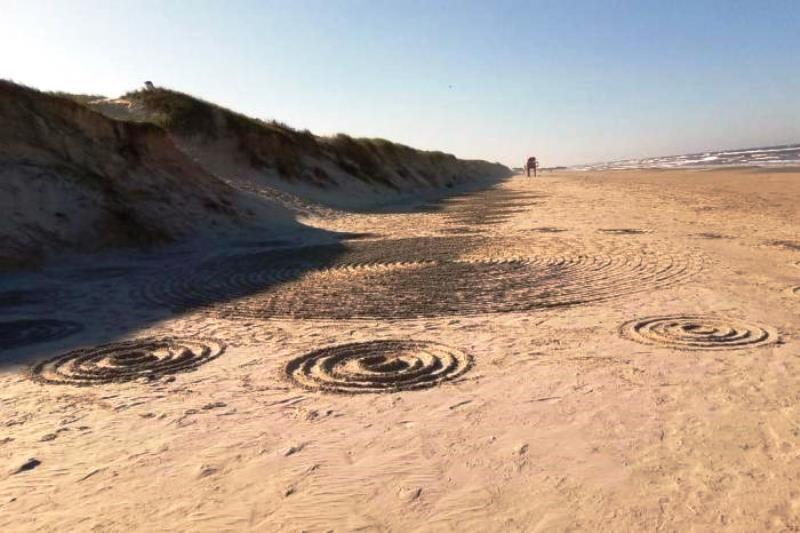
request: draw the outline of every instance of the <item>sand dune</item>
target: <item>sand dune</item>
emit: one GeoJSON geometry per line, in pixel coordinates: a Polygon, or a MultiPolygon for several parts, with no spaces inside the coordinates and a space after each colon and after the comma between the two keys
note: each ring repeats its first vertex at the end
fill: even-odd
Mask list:
{"type": "Polygon", "coordinates": [[[163,130],[153,125],[113,121],[77,103],[0,80],[0,207],[6,215],[0,221],[0,266],[41,263],[50,257],[69,252],[85,253],[126,246],[144,247],[193,237],[214,238],[255,229],[265,235],[299,230],[291,212],[275,202],[248,197],[216,178],[179,150],[163,130]]]}
{"type": "Polygon", "coordinates": [[[0,219],[0,268],[39,265],[55,257],[124,248],[144,248],[175,242],[230,240],[308,239],[314,233],[318,240],[338,240],[337,236],[307,228],[300,219],[310,215],[336,216],[341,209],[358,210],[451,193],[459,188],[480,186],[508,177],[510,170],[501,164],[461,160],[450,154],[418,150],[381,139],[354,139],[344,135],[328,138],[294,130],[284,125],[253,119],[183,94],[161,89],[131,93],[127,101],[47,94],[0,79],[0,209],[6,215],[0,219]]]}
{"type": "Polygon", "coordinates": [[[157,125],[165,129],[178,147],[206,170],[235,188],[253,192],[267,198],[286,201],[288,207],[296,209],[299,205],[319,211],[317,204],[337,208],[358,209],[415,198],[431,189],[461,186],[483,181],[508,177],[512,173],[504,165],[478,160],[464,160],[443,152],[420,150],[383,139],[353,138],[347,135],[317,136],[306,130],[300,131],[278,122],[254,119],[183,93],[162,88],[134,91],[118,99],[102,99],[90,101],[88,107],[112,118],[157,125]]]}
{"type": "Polygon", "coordinates": [[[317,247],[233,242],[212,251],[180,248],[149,256],[111,254],[86,264],[66,264],[13,276],[15,291],[0,292],[2,360],[0,400],[4,412],[0,451],[6,471],[0,476],[0,526],[3,530],[150,531],[331,531],[792,530],[800,527],[797,426],[800,365],[797,348],[800,272],[798,223],[799,173],[753,170],[565,173],[534,179],[516,177],[499,186],[408,209],[306,219],[313,228],[359,237],[317,247]]]}

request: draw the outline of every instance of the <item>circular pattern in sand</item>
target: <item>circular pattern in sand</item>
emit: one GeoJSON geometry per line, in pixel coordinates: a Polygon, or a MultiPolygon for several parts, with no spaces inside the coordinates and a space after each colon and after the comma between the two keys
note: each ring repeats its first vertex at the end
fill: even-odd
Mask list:
{"type": "Polygon", "coordinates": [[[709,316],[678,316],[653,317],[627,322],[621,326],[620,332],[624,337],[641,343],[683,350],[727,350],[753,348],[778,341],[778,333],[772,328],[728,318],[709,316]]]}
{"type": "Polygon", "coordinates": [[[192,370],[222,354],[225,349],[224,343],[213,339],[197,338],[168,338],[144,338],[70,351],[50,360],[39,363],[31,369],[33,379],[42,383],[86,386],[117,382],[126,382],[141,378],[156,379],[164,375],[192,370]]]}
{"type": "Polygon", "coordinates": [[[601,247],[554,237],[538,237],[532,241],[491,239],[474,236],[432,237],[348,243],[344,245],[305,248],[282,252],[275,251],[223,258],[179,271],[162,273],[137,294],[153,306],[181,309],[204,307],[224,318],[312,318],[335,319],[362,318],[413,318],[510,312],[587,303],[670,286],[691,278],[702,268],[702,258],[688,253],[672,253],[644,246],[601,247]]]}
{"type": "Polygon", "coordinates": [[[6,350],[34,344],[59,340],[72,335],[82,330],[83,326],[75,322],[45,319],[24,319],[20,320],[4,321],[0,322],[0,350],[6,350]]]}
{"type": "Polygon", "coordinates": [[[653,256],[577,256],[571,257],[526,258],[505,260],[484,259],[425,262],[402,270],[364,270],[356,275],[340,275],[334,270],[308,274],[304,279],[278,287],[273,290],[218,307],[218,313],[229,318],[263,318],[278,317],[346,319],[351,318],[413,318],[510,312],[583,304],[669,286],[689,278],[694,274],[696,265],[671,257],[653,256]]]}
{"type": "Polygon", "coordinates": [[[346,344],[320,349],[293,360],[286,366],[285,373],[293,382],[307,389],[338,393],[368,393],[395,392],[428,388],[459,377],[470,369],[473,361],[468,354],[440,344],[424,341],[386,340],[346,344]]]}
{"type": "MultiPolygon", "coordinates": [[[[326,283],[339,283],[345,273],[357,279],[359,272],[367,275],[406,270],[416,265],[451,257],[470,247],[470,239],[462,237],[440,237],[436,238],[415,238],[380,241],[357,241],[338,244],[311,246],[220,257],[195,265],[160,272],[152,276],[133,291],[133,298],[154,307],[183,310],[225,303],[249,296],[263,294],[268,295],[284,286],[303,283],[306,278],[315,276],[317,281],[321,278],[326,283]]],[[[324,290],[319,285],[315,290],[324,290]]]]}

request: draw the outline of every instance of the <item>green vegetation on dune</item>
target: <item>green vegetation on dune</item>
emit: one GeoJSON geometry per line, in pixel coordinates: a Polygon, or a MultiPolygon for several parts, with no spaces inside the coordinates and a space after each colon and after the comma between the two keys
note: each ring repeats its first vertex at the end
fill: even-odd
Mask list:
{"type": "Polygon", "coordinates": [[[166,88],[158,88],[150,90],[144,89],[126,93],[122,98],[141,105],[156,116],[154,121],[165,128],[186,133],[214,135],[218,132],[221,118],[227,127],[243,133],[251,132],[274,133],[313,138],[311,132],[301,132],[277,121],[267,121],[245,115],[193,96],[166,88]]]}
{"type": "Polygon", "coordinates": [[[71,93],[60,91],[52,91],[47,94],[49,94],[56,97],[68,99],[84,105],[99,100],[107,98],[102,95],[83,94],[79,94],[71,93]]]}
{"type": "Polygon", "coordinates": [[[61,92],[45,92],[0,79],[0,184],[7,193],[0,196],[0,210],[16,214],[0,220],[0,268],[66,251],[94,251],[115,246],[143,246],[188,237],[226,235],[248,228],[272,232],[297,227],[291,209],[306,209],[308,205],[358,209],[394,201],[388,190],[413,196],[429,189],[509,176],[509,170],[501,164],[461,160],[444,152],[419,150],[383,139],[356,138],[343,134],[325,137],[294,129],[282,123],[252,118],[176,91],[161,89],[136,90],[117,99],[61,92]]]}
{"type": "Polygon", "coordinates": [[[237,147],[255,169],[273,170],[284,179],[292,181],[299,180],[324,188],[334,183],[331,172],[348,175],[362,182],[395,190],[403,189],[412,183],[434,186],[449,185],[459,178],[487,173],[486,177],[494,177],[506,170],[502,165],[458,160],[455,156],[441,152],[420,150],[379,138],[356,138],[343,134],[326,137],[316,136],[307,130],[301,131],[274,120],[269,121],[250,117],[184,93],[164,88],[153,88],[130,92],[121,97],[140,110],[152,122],[184,138],[209,142],[224,138],[235,139],[237,147]]]}
{"type": "Polygon", "coordinates": [[[307,130],[299,130],[277,121],[250,117],[188,94],[165,88],[142,89],[129,92],[118,99],[106,99],[102,96],[61,92],[45,93],[10,82],[4,82],[9,90],[25,97],[36,94],[95,111],[118,121],[148,124],[196,148],[194,157],[202,158],[204,153],[225,153],[237,160],[246,162],[252,171],[278,175],[284,181],[324,188],[345,186],[350,179],[374,188],[407,191],[416,188],[451,186],[460,181],[508,176],[511,172],[503,165],[481,161],[468,161],[440,151],[421,150],[380,138],[355,138],[342,133],[331,136],[317,136],[307,130]]]}

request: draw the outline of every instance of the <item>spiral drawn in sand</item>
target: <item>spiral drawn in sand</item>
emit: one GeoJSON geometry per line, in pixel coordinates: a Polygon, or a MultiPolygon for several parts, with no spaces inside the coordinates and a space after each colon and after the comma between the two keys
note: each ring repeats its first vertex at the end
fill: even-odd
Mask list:
{"type": "Polygon", "coordinates": [[[456,379],[468,371],[472,364],[471,356],[463,352],[434,342],[389,340],[347,344],[320,349],[293,360],[285,368],[286,375],[297,384],[308,389],[339,393],[372,393],[405,391],[433,387],[445,381],[456,379]]]}
{"type": "Polygon", "coordinates": [[[419,264],[417,268],[400,271],[363,272],[356,276],[342,276],[335,279],[328,273],[319,273],[221,307],[218,313],[229,318],[259,318],[280,317],[345,319],[350,318],[412,318],[522,311],[595,302],[634,293],[668,287],[692,278],[700,269],[702,264],[696,257],[666,255],[654,252],[639,254],[587,255],[569,255],[553,257],[460,258],[419,264]]]}
{"type": "Polygon", "coordinates": [[[624,295],[668,287],[689,279],[702,268],[702,258],[695,255],[670,253],[656,248],[621,246],[604,248],[558,237],[537,237],[527,244],[523,239],[507,240],[464,237],[437,237],[355,242],[339,248],[334,255],[324,246],[314,263],[315,247],[285,253],[267,252],[212,261],[187,270],[163,273],[137,294],[153,305],[175,309],[202,306],[224,318],[411,318],[521,311],[599,301],[624,295]]]}
{"type": "Polygon", "coordinates": [[[132,297],[156,308],[181,310],[210,306],[269,291],[288,284],[303,283],[306,278],[312,277],[319,281],[337,283],[343,274],[368,275],[413,269],[417,265],[457,255],[460,250],[470,246],[470,238],[439,237],[400,239],[388,241],[356,241],[345,244],[311,246],[222,257],[201,263],[154,274],[133,290],[132,297]]]}
{"type": "Polygon", "coordinates": [[[437,263],[434,261],[393,261],[382,263],[354,263],[344,264],[333,267],[315,271],[316,274],[333,275],[364,274],[373,273],[393,272],[426,267],[437,263]]]}
{"type": "Polygon", "coordinates": [[[5,321],[0,322],[0,351],[33,344],[59,340],[72,335],[82,330],[83,326],[75,322],[46,319],[39,320],[29,319],[5,321]]]}
{"type": "Polygon", "coordinates": [[[245,256],[209,261],[193,269],[180,268],[155,274],[148,280],[133,291],[134,298],[145,302],[156,308],[167,308],[175,310],[191,309],[245,296],[257,291],[302,277],[305,273],[314,269],[314,264],[302,262],[284,265],[272,263],[266,258],[259,262],[259,256],[271,254],[254,254],[245,256]]]}
{"type": "Polygon", "coordinates": [[[226,346],[218,340],[199,338],[168,338],[144,338],[75,350],[36,365],[32,369],[32,379],[43,383],[87,386],[115,382],[125,382],[141,378],[156,379],[164,375],[192,370],[222,354],[226,346]]]}
{"type": "Polygon", "coordinates": [[[774,329],[733,319],[709,316],[678,316],[653,317],[627,322],[621,326],[620,332],[624,337],[641,343],[683,350],[727,350],[753,348],[778,341],[778,334],[774,329]]]}

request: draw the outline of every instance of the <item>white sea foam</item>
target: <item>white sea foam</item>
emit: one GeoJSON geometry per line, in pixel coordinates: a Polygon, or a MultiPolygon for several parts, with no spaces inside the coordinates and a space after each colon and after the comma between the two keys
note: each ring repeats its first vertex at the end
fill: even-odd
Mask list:
{"type": "Polygon", "coordinates": [[[711,151],[699,153],[614,161],[575,166],[571,168],[577,170],[614,170],[644,168],[710,168],[724,166],[783,166],[800,165],[800,144],[779,146],[717,151],[711,151]]]}

